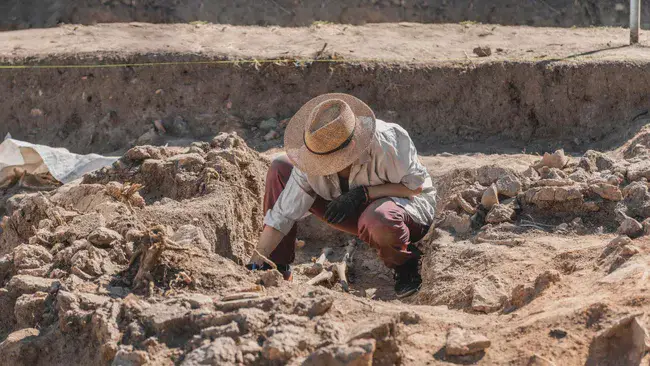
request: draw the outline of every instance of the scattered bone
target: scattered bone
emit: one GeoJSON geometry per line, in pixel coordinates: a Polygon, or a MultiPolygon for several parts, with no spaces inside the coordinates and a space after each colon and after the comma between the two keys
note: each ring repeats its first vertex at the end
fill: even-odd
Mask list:
{"type": "Polygon", "coordinates": [[[472,206],[464,199],[463,198],[461,194],[458,194],[454,196],[454,201],[467,213],[472,215],[476,213],[476,208],[472,206]]]}
{"type": "Polygon", "coordinates": [[[249,299],[253,299],[260,298],[261,297],[260,293],[256,292],[243,292],[241,293],[237,293],[226,295],[222,297],[221,301],[229,301],[236,300],[249,299]]]}
{"type": "Polygon", "coordinates": [[[260,297],[262,298],[246,299],[229,301],[225,301],[215,302],[215,309],[219,311],[228,312],[244,308],[256,308],[264,310],[269,310],[273,305],[275,301],[275,298],[269,297],[260,297]]]}
{"type": "Polygon", "coordinates": [[[349,292],[349,286],[347,277],[347,273],[348,269],[352,266],[353,260],[353,256],[356,249],[356,241],[352,239],[348,245],[347,245],[345,253],[341,261],[334,264],[339,279],[339,283],[342,287],[345,292],[349,292]]]}
{"type": "Polygon", "coordinates": [[[330,280],[333,276],[333,272],[327,270],[323,270],[322,272],[317,275],[305,283],[308,285],[315,285],[320,283],[326,281],[330,280]]]}

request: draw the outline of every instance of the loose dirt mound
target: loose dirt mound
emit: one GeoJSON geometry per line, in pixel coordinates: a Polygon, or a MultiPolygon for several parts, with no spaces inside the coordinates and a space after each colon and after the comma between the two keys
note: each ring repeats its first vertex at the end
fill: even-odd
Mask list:
{"type": "Polygon", "coordinates": [[[450,173],[439,180],[441,212],[438,225],[420,244],[425,253],[422,263],[423,287],[419,294],[402,302],[373,301],[390,298],[391,275],[363,245],[312,227],[311,242],[299,250],[294,282],[284,282],[277,271],[249,272],[240,265],[248,259],[261,224],[261,197],[268,160],[252,150],[236,134],[221,134],[208,143],[196,143],[187,148],[141,146],[131,149],[114,165],[50,192],[19,194],[8,200],[0,238],[0,356],[18,365],[72,364],[157,365],[275,365],[379,365],[436,363],[535,364],[615,364],[635,365],[647,360],[646,312],[650,310],[646,279],[650,272],[649,195],[650,156],[642,133],[633,140],[639,143],[610,156],[590,150],[581,157],[567,157],[560,151],[546,156],[525,171],[490,165],[450,173]],[[344,293],[335,273],[313,287],[305,283],[327,267],[341,262],[350,251],[350,293],[344,293]],[[330,248],[320,268],[313,258],[319,256],[318,240],[330,248]]]}

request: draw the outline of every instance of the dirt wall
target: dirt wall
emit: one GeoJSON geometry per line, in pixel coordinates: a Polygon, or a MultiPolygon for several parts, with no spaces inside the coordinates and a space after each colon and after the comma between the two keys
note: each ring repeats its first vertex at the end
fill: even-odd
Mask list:
{"type": "MultiPolygon", "coordinates": [[[[222,130],[235,130],[243,134],[251,133],[262,120],[274,117],[280,121],[291,116],[305,102],[318,94],[336,91],[350,93],[366,101],[382,119],[398,122],[408,129],[420,150],[434,149],[442,145],[471,141],[499,149],[508,140],[517,148],[532,150],[561,146],[569,150],[580,150],[604,140],[618,146],[638,118],[647,114],[650,79],[646,63],[612,62],[587,62],[579,64],[546,62],[503,62],[474,65],[408,65],[370,64],[360,65],[320,63],[308,65],[287,65],[265,64],[260,66],[198,65],[80,69],[36,69],[4,70],[0,72],[0,135],[9,132],[16,138],[33,142],[66,147],[78,153],[106,153],[129,147],[132,143],[153,143],[145,138],[157,119],[167,126],[174,126],[180,119],[183,132],[190,138],[213,135],[222,130]]],[[[78,62],[74,60],[49,60],[53,63],[78,62]]]]}
{"type": "MultiPolygon", "coordinates": [[[[275,0],[271,1],[241,0],[212,1],[192,0],[181,2],[166,0],[8,0],[0,3],[0,30],[51,27],[60,23],[89,24],[115,22],[185,23],[195,21],[244,25],[305,26],[317,21],[356,24],[404,21],[408,22],[441,23],[468,21],[509,25],[558,26],[562,27],[581,26],[622,26],[629,24],[628,15],[629,2],[610,0],[603,1],[585,0],[574,1],[564,0],[529,1],[507,0],[465,0],[457,1],[435,0],[351,0],[275,0]]],[[[650,1],[642,1],[642,17],[646,22],[650,17],[650,1]]]]}

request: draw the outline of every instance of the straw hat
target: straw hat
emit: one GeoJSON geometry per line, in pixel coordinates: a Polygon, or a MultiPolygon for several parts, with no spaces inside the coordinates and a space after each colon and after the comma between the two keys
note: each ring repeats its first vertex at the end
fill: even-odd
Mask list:
{"type": "Polygon", "coordinates": [[[334,93],[321,95],[307,102],[293,117],[288,124],[284,134],[285,149],[290,160],[301,170],[310,175],[324,176],[336,173],[344,169],[353,163],[368,148],[374,137],[376,123],[374,114],[370,107],[356,97],[340,93],[334,93]]]}

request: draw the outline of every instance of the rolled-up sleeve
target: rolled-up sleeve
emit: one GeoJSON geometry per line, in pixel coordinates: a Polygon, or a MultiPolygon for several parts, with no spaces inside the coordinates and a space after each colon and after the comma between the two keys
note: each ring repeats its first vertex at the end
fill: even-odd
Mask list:
{"type": "Polygon", "coordinates": [[[285,187],[273,207],[273,208],[267,211],[264,220],[264,224],[272,227],[286,235],[291,229],[297,220],[303,217],[311,207],[315,200],[315,195],[308,182],[304,173],[294,167],[290,177],[285,187]]]}
{"type": "Polygon", "coordinates": [[[422,187],[429,176],[426,169],[419,160],[415,146],[406,131],[400,127],[394,127],[391,134],[386,134],[386,140],[383,147],[384,153],[384,160],[383,165],[389,181],[393,183],[401,183],[409,189],[414,190],[422,187]]]}

